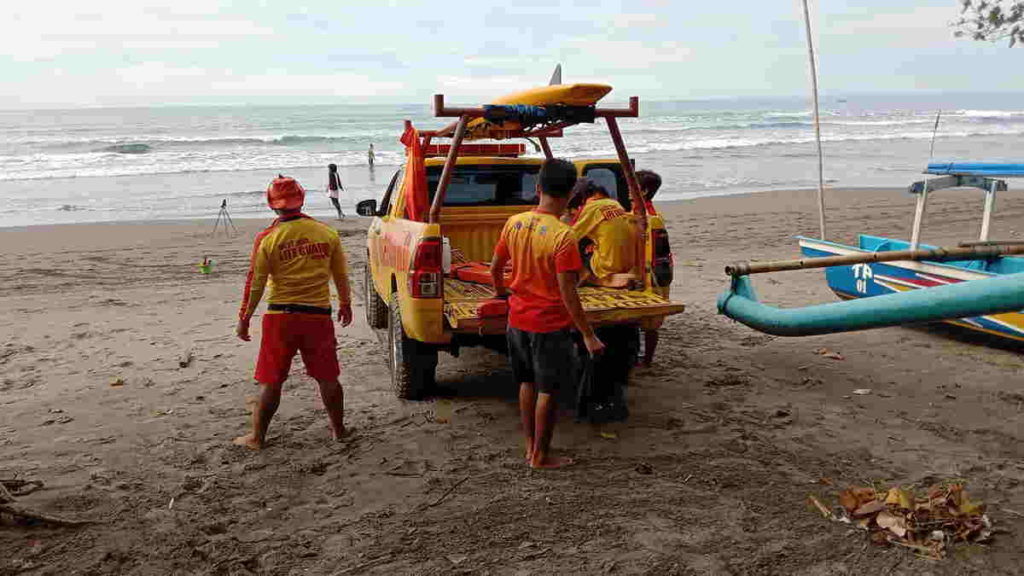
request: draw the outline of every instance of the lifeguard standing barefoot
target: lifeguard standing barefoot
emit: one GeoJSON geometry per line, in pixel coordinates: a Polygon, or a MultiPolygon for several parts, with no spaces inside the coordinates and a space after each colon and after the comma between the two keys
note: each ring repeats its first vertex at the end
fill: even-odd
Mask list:
{"type": "Polygon", "coordinates": [[[271,288],[267,310],[263,317],[261,345],[254,378],[261,388],[261,395],[252,412],[252,433],[235,439],[234,443],[258,450],[265,445],[268,427],[279,405],[282,388],[296,353],[301,353],[307,374],[317,380],[334,438],[339,440],[345,432],[343,417],[343,392],[338,379],[340,373],[330,302],[329,281],[334,280],[338,294],[338,322],[347,327],[352,319],[346,259],[336,230],[302,213],[305,191],[295,179],[278,176],[267,189],[267,204],[279,217],[255,238],[236,334],[243,341],[250,341],[250,322],[269,279],[271,288]]]}
{"type": "Polygon", "coordinates": [[[551,456],[550,448],[555,422],[555,394],[559,387],[571,383],[575,374],[575,341],[570,329],[574,327],[579,331],[590,354],[601,354],[605,345],[597,338],[584,313],[577,291],[579,273],[582,267],[577,238],[570,227],[560,221],[576,179],[576,169],[572,163],[559,159],[549,159],[541,167],[537,187],[540,203],[535,209],[509,218],[501,234],[492,259],[491,273],[496,294],[501,298],[507,294],[504,279],[505,264],[512,262],[512,276],[510,284],[508,339],[509,355],[513,373],[520,385],[519,406],[527,460],[532,468],[558,468],[572,463],[571,459],[551,456]]]}

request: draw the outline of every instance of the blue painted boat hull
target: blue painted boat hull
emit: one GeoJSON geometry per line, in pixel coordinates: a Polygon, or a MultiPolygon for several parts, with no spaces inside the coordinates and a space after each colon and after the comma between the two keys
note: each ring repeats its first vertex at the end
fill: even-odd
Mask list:
{"type": "MultiPolygon", "coordinates": [[[[896,262],[864,264],[828,268],[824,271],[829,288],[843,299],[858,299],[905,293],[922,289],[933,289],[944,286],[1024,273],[1024,258],[1004,257],[992,260],[970,260],[946,262],[896,262]]],[[[948,323],[1010,339],[1024,341],[1024,315],[1021,308],[1002,312],[991,312],[942,319],[948,323]]],[[[809,257],[819,257],[908,249],[910,244],[905,241],[862,234],[856,247],[807,238],[799,238],[802,253],[809,257]]],[[[922,245],[927,250],[934,247],[922,245]]]]}

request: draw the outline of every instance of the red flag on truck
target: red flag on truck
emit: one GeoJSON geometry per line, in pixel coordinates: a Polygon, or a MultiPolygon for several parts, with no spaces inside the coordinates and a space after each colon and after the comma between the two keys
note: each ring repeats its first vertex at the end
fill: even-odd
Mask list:
{"type": "Polygon", "coordinates": [[[409,124],[399,141],[406,147],[407,160],[404,187],[406,194],[406,215],[408,219],[415,221],[425,221],[429,208],[428,193],[425,170],[425,162],[419,132],[409,124]]]}

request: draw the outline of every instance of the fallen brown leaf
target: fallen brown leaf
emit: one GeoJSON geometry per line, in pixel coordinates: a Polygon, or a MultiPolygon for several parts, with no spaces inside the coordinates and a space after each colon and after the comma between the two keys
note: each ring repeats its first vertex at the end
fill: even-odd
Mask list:
{"type": "Polygon", "coordinates": [[[901,509],[908,510],[914,509],[914,498],[912,494],[905,490],[899,487],[892,487],[889,491],[885,500],[885,504],[894,505],[901,509]]]}
{"type": "Polygon", "coordinates": [[[886,505],[883,501],[873,500],[864,504],[855,510],[853,514],[856,517],[864,517],[874,515],[886,509],[886,505]]]}

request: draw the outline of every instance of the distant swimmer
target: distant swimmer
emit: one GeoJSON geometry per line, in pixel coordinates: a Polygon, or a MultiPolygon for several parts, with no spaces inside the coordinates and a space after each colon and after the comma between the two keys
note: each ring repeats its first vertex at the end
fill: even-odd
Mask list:
{"type": "Polygon", "coordinates": [[[329,172],[328,177],[327,193],[338,214],[338,220],[346,218],[341,208],[339,196],[340,192],[344,190],[338,173],[336,164],[332,163],[328,165],[329,172]]]}
{"type": "Polygon", "coordinates": [[[336,230],[302,213],[305,191],[296,180],[280,176],[272,182],[266,193],[268,206],[279,215],[272,225],[257,235],[253,249],[236,331],[238,338],[250,342],[250,323],[269,281],[270,291],[268,307],[262,318],[262,337],[254,378],[261,388],[261,396],[252,409],[252,432],[234,440],[235,444],[257,450],[264,447],[270,422],[279,406],[283,384],[287,378],[295,353],[301,353],[306,373],[318,382],[321,398],[326,409],[334,438],[339,441],[344,433],[344,394],[338,378],[340,374],[330,299],[329,281],[334,281],[338,296],[338,320],[343,327],[351,325],[352,314],[346,257],[336,230]]]}
{"type": "Polygon", "coordinates": [[[374,167],[375,157],[374,145],[371,143],[368,150],[367,154],[368,160],[368,164],[371,169],[374,167]]]}

